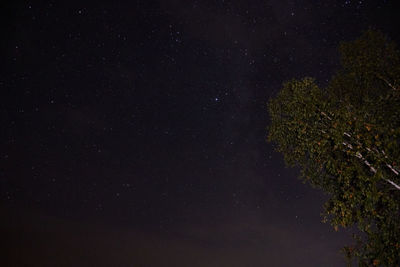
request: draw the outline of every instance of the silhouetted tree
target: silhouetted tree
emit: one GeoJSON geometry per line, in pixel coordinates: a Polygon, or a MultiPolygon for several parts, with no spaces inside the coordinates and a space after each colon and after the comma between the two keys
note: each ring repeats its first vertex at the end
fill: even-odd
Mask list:
{"type": "Polygon", "coordinates": [[[319,88],[312,77],[286,82],[278,95],[270,99],[268,107],[271,120],[268,136],[269,140],[275,143],[277,151],[283,153],[286,163],[290,166],[299,166],[301,170],[301,178],[328,193],[330,198],[324,206],[324,221],[329,221],[336,230],[340,227],[357,226],[361,232],[354,236],[356,243],[343,249],[349,258],[356,257],[361,266],[379,265],[392,266],[400,266],[400,86],[400,54],[395,45],[382,33],[370,30],[366,32],[358,39],[352,42],[343,43],[340,47],[342,68],[332,78],[328,86],[319,88]]]}

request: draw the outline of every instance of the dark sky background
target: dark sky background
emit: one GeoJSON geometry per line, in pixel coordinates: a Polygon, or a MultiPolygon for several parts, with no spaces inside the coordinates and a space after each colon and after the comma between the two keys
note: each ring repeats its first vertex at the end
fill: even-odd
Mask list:
{"type": "Polygon", "coordinates": [[[320,213],[326,196],[297,179],[298,172],[284,167],[283,159],[266,140],[268,117],[266,105],[269,98],[278,92],[283,81],[312,75],[322,87],[339,66],[337,47],[340,41],[353,39],[370,27],[380,29],[397,42],[400,36],[395,26],[399,10],[394,1],[181,1],[177,0],[143,1],[82,3],[66,1],[15,1],[1,4],[2,62],[0,76],[1,100],[0,173],[1,241],[6,257],[0,259],[1,266],[118,266],[344,266],[345,262],[339,250],[350,239],[344,231],[334,232],[329,225],[321,223],[320,213]]]}

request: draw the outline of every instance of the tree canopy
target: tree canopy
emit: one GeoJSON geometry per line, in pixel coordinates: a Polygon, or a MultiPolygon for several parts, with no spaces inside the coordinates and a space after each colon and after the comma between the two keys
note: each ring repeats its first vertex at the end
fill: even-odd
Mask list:
{"type": "Polygon", "coordinates": [[[329,200],[324,204],[323,220],[331,223],[334,228],[358,226],[359,231],[354,235],[355,243],[343,249],[348,258],[356,257],[361,266],[400,266],[400,54],[395,44],[380,32],[369,30],[358,39],[340,44],[341,67],[325,87],[319,87],[314,79],[308,77],[298,80],[292,80],[285,83],[279,93],[270,100],[268,106],[271,122],[268,131],[268,139],[276,144],[276,149],[283,154],[286,162],[289,166],[298,166],[301,170],[301,178],[313,186],[321,189],[329,195],[329,200]]]}

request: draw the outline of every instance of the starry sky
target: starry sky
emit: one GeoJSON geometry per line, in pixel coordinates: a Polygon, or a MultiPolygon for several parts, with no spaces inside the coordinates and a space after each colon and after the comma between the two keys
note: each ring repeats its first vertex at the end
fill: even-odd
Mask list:
{"type": "Polygon", "coordinates": [[[114,266],[342,266],[346,263],[339,250],[350,238],[344,230],[337,233],[321,221],[322,204],[328,197],[297,179],[298,170],[285,168],[283,159],[265,139],[268,123],[267,100],[278,92],[283,81],[304,76],[313,76],[323,87],[339,65],[337,46],[340,41],[352,40],[370,27],[381,30],[398,42],[400,35],[395,25],[397,15],[395,1],[290,1],[284,0],[224,1],[140,0],[128,2],[14,1],[1,4],[2,62],[0,77],[1,98],[0,165],[0,201],[2,241],[7,257],[0,260],[11,266],[114,266]]]}

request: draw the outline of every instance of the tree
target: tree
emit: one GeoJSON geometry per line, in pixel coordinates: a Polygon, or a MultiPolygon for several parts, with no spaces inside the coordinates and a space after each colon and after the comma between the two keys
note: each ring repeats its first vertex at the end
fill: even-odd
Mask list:
{"type": "Polygon", "coordinates": [[[357,40],[340,45],[341,61],[341,68],[325,88],[320,88],[312,77],[286,82],[280,92],[270,100],[268,106],[271,122],[268,131],[268,139],[276,144],[276,149],[284,155],[285,162],[290,166],[298,166],[301,170],[301,178],[313,186],[321,189],[329,195],[329,200],[324,204],[323,221],[329,221],[335,229],[357,226],[359,230],[354,236],[355,242],[352,246],[344,247],[343,251],[349,259],[355,257],[361,266],[373,266],[377,265],[400,266],[400,86],[400,54],[395,45],[382,33],[370,30],[366,32],[357,40]]]}

